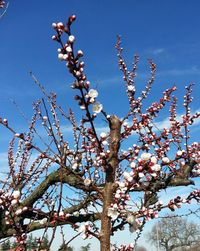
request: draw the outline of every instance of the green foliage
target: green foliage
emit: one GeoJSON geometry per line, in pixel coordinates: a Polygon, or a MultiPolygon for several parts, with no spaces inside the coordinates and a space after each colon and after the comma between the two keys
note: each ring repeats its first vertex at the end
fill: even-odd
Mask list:
{"type": "Polygon", "coordinates": [[[34,239],[32,234],[31,233],[28,237],[27,242],[27,246],[26,244],[28,250],[29,249],[36,249],[37,247],[37,243],[36,236],[34,239]]]}
{"type": "Polygon", "coordinates": [[[41,247],[39,248],[44,249],[48,249],[49,247],[49,242],[48,235],[46,234],[43,239],[41,245],[41,247]]]}
{"type": "Polygon", "coordinates": [[[67,245],[63,243],[60,247],[58,251],[72,251],[75,249],[73,247],[69,246],[67,246],[67,245]]]}
{"type": "Polygon", "coordinates": [[[19,244],[17,242],[13,242],[11,246],[13,247],[11,248],[17,248],[19,244]]]}
{"type": "Polygon", "coordinates": [[[11,246],[10,240],[6,240],[8,241],[3,242],[1,246],[1,250],[4,251],[8,250],[12,247],[11,246]]]}
{"type": "Polygon", "coordinates": [[[89,243],[85,246],[81,246],[81,249],[79,250],[84,251],[89,251],[90,249],[91,244],[89,243]]]}

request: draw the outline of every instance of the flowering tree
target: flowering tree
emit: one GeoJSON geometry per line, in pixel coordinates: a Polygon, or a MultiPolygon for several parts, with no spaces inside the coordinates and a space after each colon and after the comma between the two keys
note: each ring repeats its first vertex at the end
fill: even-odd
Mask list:
{"type": "Polygon", "coordinates": [[[176,90],[175,86],[164,91],[160,100],[145,108],[142,103],[149,96],[154,80],[156,68],[154,63],[150,61],[151,76],[144,90],[139,96],[136,91],[135,78],[137,69],[138,57],[135,56],[132,69],[128,70],[122,54],[121,41],[118,36],[116,47],[119,67],[122,72],[129,103],[126,115],[122,118],[107,114],[103,106],[98,100],[98,92],[90,86],[84,71],[83,52],[74,48],[75,37],[71,32],[71,25],[77,19],[74,15],[69,17],[67,24],[61,22],[51,24],[56,34],[51,38],[59,44],[58,58],[65,63],[70,73],[75,79],[71,87],[76,92],[75,99],[80,107],[81,116],[80,123],[71,109],[67,112],[58,104],[54,93],[48,94],[32,73],[31,75],[42,91],[45,97],[34,103],[34,112],[28,132],[16,132],[6,118],[0,120],[1,125],[7,128],[14,135],[9,145],[8,156],[9,172],[5,180],[1,181],[0,200],[0,239],[15,236],[21,250],[26,250],[27,233],[44,228],[44,236],[38,240],[39,246],[49,227],[54,229],[49,245],[51,245],[55,235],[55,231],[59,226],[64,239],[64,232],[63,225],[69,225],[76,233],[73,239],[81,234],[83,239],[90,238],[97,238],[100,243],[101,251],[118,250],[134,250],[134,242],[127,246],[123,244],[119,247],[111,244],[111,236],[128,226],[131,232],[141,231],[148,220],[156,218],[161,210],[167,208],[173,211],[183,204],[190,204],[191,200],[200,201],[200,190],[192,191],[186,198],[177,197],[164,204],[158,199],[158,192],[169,187],[194,185],[193,177],[199,176],[200,164],[200,142],[190,142],[188,127],[194,123],[200,116],[200,112],[191,115],[189,106],[192,101],[192,85],[187,86],[184,98],[185,113],[179,121],[176,112],[177,99],[172,95],[176,90]],[[155,119],[168,102],[170,103],[169,128],[157,129],[154,123],[155,119]],[[97,129],[98,120],[101,115],[108,127],[108,131],[99,133],[97,129]],[[128,141],[132,134],[138,137],[136,144],[132,144],[125,150],[121,150],[121,145],[128,141]],[[70,125],[73,136],[73,145],[70,138],[65,137],[66,127],[70,125]],[[37,128],[39,122],[46,132],[46,137],[40,137],[37,128]],[[135,200],[134,193],[141,193],[141,199],[135,200]],[[65,42],[64,35],[68,36],[65,42]]]}

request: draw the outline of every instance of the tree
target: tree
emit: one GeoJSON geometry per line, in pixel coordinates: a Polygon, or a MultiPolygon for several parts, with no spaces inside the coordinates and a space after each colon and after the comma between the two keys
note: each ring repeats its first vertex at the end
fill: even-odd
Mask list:
{"type": "Polygon", "coordinates": [[[89,242],[86,246],[82,246],[80,250],[81,251],[89,251],[90,249],[91,244],[89,242]]]}
{"type": "Polygon", "coordinates": [[[74,250],[73,247],[69,246],[66,244],[62,244],[59,249],[58,251],[73,251],[74,250]]]}
{"type": "Polygon", "coordinates": [[[154,225],[148,237],[151,242],[156,246],[157,246],[159,242],[159,246],[164,250],[169,251],[176,250],[180,247],[180,250],[187,250],[183,248],[194,247],[199,244],[200,244],[200,229],[198,225],[192,222],[186,221],[188,220],[181,217],[173,217],[173,215],[170,215],[165,218],[163,218],[154,225]]]}
{"type": "Polygon", "coordinates": [[[34,239],[33,236],[34,235],[30,234],[27,239],[26,244],[26,248],[29,249],[36,249],[37,247],[37,241],[36,236],[34,239]]]}
{"type": "Polygon", "coordinates": [[[15,240],[12,244],[12,248],[16,249],[19,245],[15,240]]]}
{"type": "Polygon", "coordinates": [[[10,249],[11,247],[10,240],[6,240],[8,241],[3,242],[1,246],[1,250],[4,251],[5,249],[5,251],[10,249]]]}
{"type": "Polygon", "coordinates": [[[132,69],[128,70],[122,54],[121,40],[118,36],[116,47],[119,67],[122,72],[129,104],[126,114],[121,118],[116,114],[111,115],[107,114],[104,107],[98,100],[98,91],[92,88],[85,74],[85,65],[82,60],[83,54],[82,50],[75,51],[75,38],[71,31],[71,26],[76,18],[74,15],[69,17],[67,24],[61,22],[52,24],[55,34],[52,39],[59,44],[58,58],[66,64],[70,73],[75,79],[71,86],[74,90],[76,100],[80,108],[80,115],[76,114],[70,109],[66,111],[57,102],[55,93],[49,94],[32,73],[31,75],[42,91],[44,96],[33,105],[34,113],[29,127],[28,132],[17,132],[13,127],[11,122],[6,119],[0,119],[1,125],[10,131],[14,135],[9,144],[8,157],[8,178],[1,182],[0,199],[0,239],[15,236],[22,250],[25,250],[27,234],[43,228],[46,234],[47,228],[53,228],[53,233],[49,243],[49,247],[54,239],[56,229],[60,226],[69,225],[76,233],[73,239],[82,234],[82,238],[97,238],[100,243],[101,251],[118,250],[134,250],[134,242],[127,246],[123,244],[119,247],[111,245],[111,236],[118,231],[123,230],[125,226],[129,226],[131,232],[142,231],[147,220],[156,218],[162,209],[168,208],[172,211],[184,204],[190,204],[192,200],[200,201],[200,190],[195,190],[183,199],[179,196],[172,198],[168,203],[164,204],[158,199],[158,192],[169,187],[187,186],[195,184],[193,178],[199,176],[200,164],[200,142],[191,142],[189,135],[189,128],[200,116],[200,112],[190,113],[190,107],[192,100],[192,85],[187,86],[184,98],[184,105],[185,111],[181,119],[177,116],[177,99],[172,95],[176,90],[175,86],[164,91],[160,100],[145,106],[152,88],[155,76],[156,66],[150,59],[149,63],[151,72],[149,81],[141,94],[136,93],[135,77],[139,58],[135,56],[132,69]],[[169,127],[157,128],[155,121],[161,110],[168,105],[170,109],[169,119],[170,123],[169,127]],[[104,121],[109,131],[98,132],[98,123],[101,117],[104,121]],[[71,129],[73,136],[73,145],[70,138],[66,138],[65,131],[67,126],[71,129]],[[42,137],[38,132],[39,123],[43,128],[47,135],[42,137]],[[134,145],[129,137],[133,134],[138,137],[134,145]],[[67,34],[67,40],[63,41],[63,36],[67,34]],[[139,192],[142,197],[137,201],[139,192]]]}
{"type": "Polygon", "coordinates": [[[49,245],[49,242],[48,235],[45,235],[43,239],[42,238],[42,243],[41,248],[44,249],[48,249],[49,245]]]}

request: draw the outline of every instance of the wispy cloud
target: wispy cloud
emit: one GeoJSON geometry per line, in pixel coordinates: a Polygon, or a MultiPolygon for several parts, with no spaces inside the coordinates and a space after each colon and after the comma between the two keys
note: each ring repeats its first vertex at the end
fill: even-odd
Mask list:
{"type": "MultiPolygon", "coordinates": [[[[199,68],[196,66],[191,66],[193,67],[185,68],[176,68],[165,70],[158,70],[156,74],[156,76],[161,77],[170,76],[174,77],[190,75],[200,75],[200,68],[199,68]]],[[[116,85],[119,84],[123,84],[123,77],[121,76],[115,76],[111,77],[99,79],[96,79],[95,82],[98,89],[98,85],[100,85],[102,87],[110,87],[110,84],[116,85]]],[[[150,76],[150,74],[148,70],[146,71],[138,71],[136,78],[136,83],[137,81],[138,80],[145,80],[149,78],[150,76]]],[[[158,55],[160,53],[161,53],[162,49],[157,49],[157,53],[155,49],[154,55],[158,55]]]]}
{"type": "Polygon", "coordinates": [[[197,67],[197,66],[193,66],[189,68],[179,68],[171,69],[163,71],[158,72],[157,75],[160,76],[164,76],[168,75],[172,76],[176,76],[191,75],[200,75],[200,68],[197,67]]]}
{"type": "Polygon", "coordinates": [[[98,85],[101,85],[101,87],[107,86],[109,85],[110,87],[110,84],[114,84],[115,85],[120,83],[121,84],[123,83],[123,79],[122,75],[116,75],[118,76],[114,75],[116,76],[112,76],[105,78],[99,78],[95,79],[96,86],[98,89],[98,85]]]}
{"type": "MultiPolygon", "coordinates": [[[[158,121],[154,121],[151,123],[153,127],[154,132],[161,131],[165,128],[168,129],[169,129],[171,125],[170,123],[169,116],[167,116],[162,120],[158,121]]],[[[197,118],[191,126],[190,124],[190,132],[193,133],[197,130],[200,124],[200,118],[197,118]]],[[[177,114],[177,118],[176,116],[177,121],[182,122],[182,116],[184,113],[180,114],[177,114]]],[[[200,108],[193,111],[191,111],[191,115],[196,113],[200,111],[200,108]]],[[[137,136],[137,134],[138,133],[134,132],[130,135],[133,137],[137,136]]],[[[127,122],[130,127],[132,125],[132,121],[128,120],[127,122]]],[[[142,132],[146,133],[145,132],[144,129],[142,132]]]]}
{"type": "Polygon", "coordinates": [[[151,52],[151,54],[158,55],[164,53],[166,50],[163,48],[155,48],[157,49],[153,49],[149,52],[151,52]]]}
{"type": "MultiPolygon", "coordinates": [[[[170,124],[169,117],[166,118],[160,121],[154,123],[155,129],[160,130],[164,128],[169,128],[170,126],[170,124]]],[[[197,119],[191,126],[192,130],[195,127],[200,124],[200,119],[197,119]]],[[[177,114],[177,121],[180,121],[181,123],[182,119],[182,115],[184,114],[177,114]]],[[[200,108],[196,110],[191,112],[191,114],[195,114],[196,112],[200,111],[200,108]]]]}

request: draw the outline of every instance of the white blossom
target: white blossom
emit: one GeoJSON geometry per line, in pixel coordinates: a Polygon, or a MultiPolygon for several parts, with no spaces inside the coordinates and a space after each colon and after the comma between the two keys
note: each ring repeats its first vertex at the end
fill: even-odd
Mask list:
{"type": "Polygon", "coordinates": [[[78,230],[80,232],[85,232],[86,230],[86,229],[85,225],[81,225],[78,230]]]}
{"type": "Polygon", "coordinates": [[[64,212],[62,211],[60,211],[59,214],[60,217],[63,217],[64,216],[64,212]]]}
{"type": "Polygon", "coordinates": [[[131,162],[130,165],[131,168],[135,168],[136,166],[135,162],[131,162]]]}
{"type": "Polygon", "coordinates": [[[86,109],[85,106],[85,105],[81,105],[80,107],[83,111],[84,110],[86,109]]]}
{"type": "Polygon", "coordinates": [[[70,53],[72,52],[72,50],[71,46],[67,46],[66,49],[67,52],[70,53]]]}
{"type": "Polygon", "coordinates": [[[127,89],[129,90],[127,91],[135,91],[135,87],[132,85],[128,85],[127,89]]]}
{"type": "Polygon", "coordinates": [[[151,168],[153,171],[160,171],[161,170],[161,166],[158,164],[153,165],[151,168]]]}
{"type": "Polygon", "coordinates": [[[74,216],[79,217],[80,213],[77,211],[73,213],[74,216]]]}
{"type": "Polygon", "coordinates": [[[134,248],[134,243],[130,243],[129,246],[130,248],[134,248]]]}
{"type": "Polygon", "coordinates": [[[15,199],[11,201],[11,205],[16,205],[18,202],[19,201],[15,199]]]}
{"type": "Polygon", "coordinates": [[[67,60],[69,56],[66,54],[63,55],[63,60],[67,60]]]}
{"type": "Polygon", "coordinates": [[[151,158],[151,154],[149,153],[145,153],[147,152],[141,154],[141,160],[143,161],[147,161],[151,158]]]}
{"type": "Polygon", "coordinates": [[[58,59],[62,61],[64,58],[63,59],[64,55],[61,53],[58,54],[58,59]]]}
{"type": "Polygon", "coordinates": [[[131,176],[127,178],[128,183],[129,182],[132,182],[133,180],[133,176],[132,178],[131,176]]]}
{"type": "Polygon", "coordinates": [[[43,116],[42,120],[43,118],[43,121],[47,121],[48,117],[47,116],[43,116]]]}
{"type": "Polygon", "coordinates": [[[75,162],[72,164],[72,169],[75,170],[77,170],[78,166],[78,164],[79,163],[75,162]]]}
{"type": "Polygon", "coordinates": [[[108,141],[104,140],[103,142],[102,140],[102,145],[106,146],[107,144],[108,146],[108,141]]]}
{"type": "Polygon", "coordinates": [[[129,179],[129,177],[131,177],[129,173],[128,172],[124,172],[123,175],[125,179],[129,179]]]}
{"type": "Polygon", "coordinates": [[[119,185],[120,188],[124,188],[125,187],[125,183],[124,182],[120,182],[119,185]]]}
{"type": "Polygon", "coordinates": [[[107,136],[105,132],[102,132],[100,135],[101,138],[105,138],[107,136]]]}
{"type": "Polygon", "coordinates": [[[88,93],[88,96],[91,98],[95,98],[99,95],[98,94],[97,90],[93,89],[90,89],[88,93]]]}
{"type": "Polygon", "coordinates": [[[112,220],[116,220],[118,217],[120,213],[119,213],[117,209],[111,208],[109,208],[108,211],[108,216],[111,217],[112,220]]]}
{"type": "Polygon", "coordinates": [[[151,162],[155,164],[157,164],[157,158],[154,156],[151,157],[151,162]]]}
{"type": "Polygon", "coordinates": [[[127,217],[126,221],[131,224],[133,224],[135,221],[135,217],[133,215],[129,214],[127,217]]]}
{"type": "Polygon", "coordinates": [[[95,99],[94,98],[90,98],[90,102],[92,105],[95,101],[95,99]]]}
{"type": "Polygon", "coordinates": [[[170,161],[168,157],[163,157],[162,160],[163,163],[169,163],[170,161]]]}
{"type": "Polygon", "coordinates": [[[69,38],[69,42],[72,43],[75,41],[75,37],[72,35],[70,35],[69,38]]]}
{"type": "Polygon", "coordinates": [[[15,213],[17,216],[21,214],[22,213],[22,209],[20,208],[18,209],[17,209],[15,213]]]}
{"type": "Polygon", "coordinates": [[[95,104],[94,102],[92,109],[94,113],[100,113],[102,111],[103,107],[103,105],[101,103],[97,102],[95,104]]]}
{"type": "Polygon", "coordinates": [[[115,198],[119,199],[121,197],[120,193],[116,193],[115,196],[115,198]]]}
{"type": "Polygon", "coordinates": [[[182,156],[182,154],[183,152],[179,150],[178,152],[177,150],[177,156],[180,156],[178,157],[182,156]]]}
{"type": "Polygon", "coordinates": [[[15,190],[12,194],[12,196],[16,199],[18,199],[20,196],[20,191],[19,190],[15,190]]]}
{"type": "Polygon", "coordinates": [[[86,186],[90,186],[92,182],[91,179],[87,178],[84,180],[84,185],[86,186]]]}

